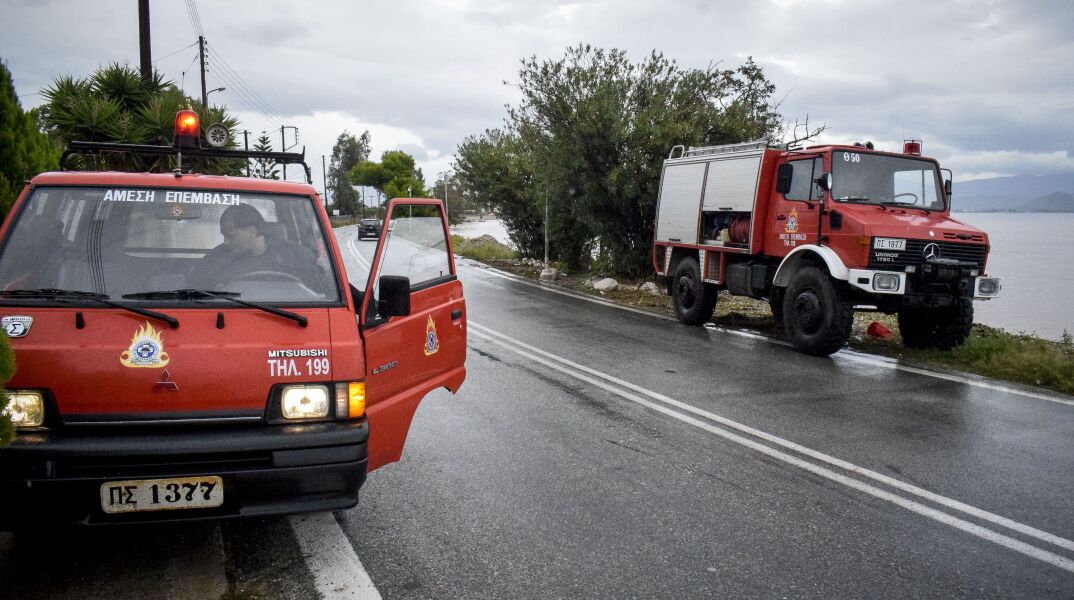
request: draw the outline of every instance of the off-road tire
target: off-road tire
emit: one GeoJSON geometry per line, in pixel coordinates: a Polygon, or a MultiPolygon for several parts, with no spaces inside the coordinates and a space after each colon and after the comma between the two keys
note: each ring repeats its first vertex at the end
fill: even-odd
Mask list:
{"type": "Polygon", "coordinates": [[[905,346],[913,348],[929,348],[950,349],[961,345],[969,335],[973,322],[973,307],[972,300],[967,298],[958,298],[954,306],[930,309],[907,309],[899,312],[898,319],[900,332],[905,346]]]}
{"type": "Polygon", "coordinates": [[[782,304],[784,329],[794,348],[804,353],[819,356],[828,356],[847,344],[853,324],[853,308],[846,285],[834,280],[827,273],[816,267],[804,267],[795,274],[786,290],[782,304]]]}
{"type": "Polygon", "coordinates": [[[679,321],[684,324],[696,326],[702,325],[710,320],[714,312],[718,297],[718,290],[713,284],[704,284],[697,260],[691,257],[687,257],[680,260],[676,268],[671,287],[671,293],[676,314],[679,321]]]}

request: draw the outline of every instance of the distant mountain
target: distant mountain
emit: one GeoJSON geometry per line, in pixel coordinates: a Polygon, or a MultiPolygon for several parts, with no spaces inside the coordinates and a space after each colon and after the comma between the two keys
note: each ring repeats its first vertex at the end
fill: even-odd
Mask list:
{"type": "MultiPolygon", "coordinates": [[[[1024,211],[1047,210],[1039,208],[1027,207],[1026,205],[1036,206],[1035,201],[1057,193],[1068,195],[1074,194],[1074,173],[1038,176],[1034,175],[1023,175],[958,182],[953,185],[953,209],[957,211],[994,211],[999,210],[1024,211]]],[[[1061,207],[1063,200],[1058,200],[1061,207]]],[[[1044,205],[1052,205],[1045,201],[1044,205]]]]}
{"type": "Polygon", "coordinates": [[[1062,192],[1056,192],[1027,202],[1022,204],[1018,210],[1022,211],[1037,212],[1074,212],[1074,195],[1062,192]]]}

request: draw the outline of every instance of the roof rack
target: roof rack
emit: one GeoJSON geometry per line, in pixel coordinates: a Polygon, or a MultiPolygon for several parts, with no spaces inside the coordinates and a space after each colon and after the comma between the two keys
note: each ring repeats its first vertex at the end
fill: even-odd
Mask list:
{"type": "Polygon", "coordinates": [[[312,184],[312,171],[304,159],[305,148],[301,153],[194,147],[179,148],[167,145],[128,144],[105,142],[71,141],[61,156],[60,165],[62,169],[68,157],[75,154],[84,155],[99,155],[107,153],[124,153],[145,156],[176,156],[181,163],[182,157],[225,159],[253,159],[270,160],[280,164],[298,164],[304,167],[307,183],[312,184]]]}
{"type": "Polygon", "coordinates": [[[732,153],[749,151],[762,150],[768,147],[768,142],[764,139],[749,141],[749,142],[702,147],[689,147],[682,153],[682,157],[691,157],[732,153]]]}

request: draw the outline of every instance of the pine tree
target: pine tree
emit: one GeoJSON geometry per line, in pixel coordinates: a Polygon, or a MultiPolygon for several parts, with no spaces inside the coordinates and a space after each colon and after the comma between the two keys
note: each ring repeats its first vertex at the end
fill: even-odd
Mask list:
{"type": "Polygon", "coordinates": [[[55,169],[58,165],[59,151],[38,128],[33,114],[23,111],[16,95],[12,77],[6,66],[0,61],[0,221],[4,218],[27,179],[41,172],[55,169]]]}
{"type": "MultiPolygon", "coordinates": [[[[253,159],[253,167],[252,176],[257,178],[278,180],[280,178],[277,168],[277,164],[274,160],[268,159],[253,159]]],[[[272,152],[271,142],[266,132],[262,132],[261,136],[257,140],[253,149],[258,152],[272,152]]]]}

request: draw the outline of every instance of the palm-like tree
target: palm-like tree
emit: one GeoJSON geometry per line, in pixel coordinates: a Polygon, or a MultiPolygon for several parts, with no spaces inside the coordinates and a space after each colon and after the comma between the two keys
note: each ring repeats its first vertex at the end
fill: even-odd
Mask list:
{"type": "MultiPolygon", "coordinates": [[[[43,114],[48,134],[62,146],[71,141],[86,141],[170,145],[173,140],[174,117],[177,111],[194,106],[195,102],[157,71],[149,81],[143,81],[138,71],[131,66],[114,63],[98,70],[88,78],[60,77],[42,92],[47,101],[43,114]]],[[[85,169],[145,172],[166,172],[174,168],[170,157],[150,157],[110,153],[102,156],[80,156],[71,158],[68,166],[85,169]]],[[[185,159],[183,164],[203,173],[239,175],[245,166],[244,161],[211,159],[185,159]]],[[[215,123],[222,123],[232,133],[227,147],[234,148],[238,120],[228,115],[224,106],[200,107],[203,138],[205,127],[215,123]]]]}

